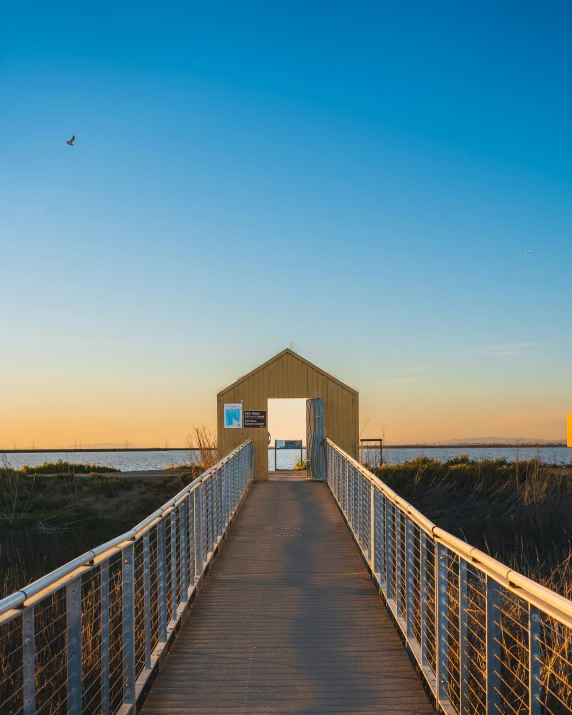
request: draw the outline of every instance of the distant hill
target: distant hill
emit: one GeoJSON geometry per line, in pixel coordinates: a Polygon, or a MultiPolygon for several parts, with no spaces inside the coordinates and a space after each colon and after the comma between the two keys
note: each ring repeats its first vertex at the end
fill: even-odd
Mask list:
{"type": "Polygon", "coordinates": [[[100,443],[81,444],[77,443],[73,445],[68,445],[67,449],[133,449],[137,449],[139,445],[126,441],[128,442],[110,443],[112,442],[100,443]]]}
{"type": "Polygon", "coordinates": [[[491,436],[493,437],[478,437],[447,440],[442,442],[442,444],[456,445],[459,444],[504,444],[512,444],[516,445],[525,443],[526,444],[553,445],[565,443],[567,441],[563,435],[562,439],[549,440],[537,438],[524,437],[518,438],[504,438],[491,436]]]}

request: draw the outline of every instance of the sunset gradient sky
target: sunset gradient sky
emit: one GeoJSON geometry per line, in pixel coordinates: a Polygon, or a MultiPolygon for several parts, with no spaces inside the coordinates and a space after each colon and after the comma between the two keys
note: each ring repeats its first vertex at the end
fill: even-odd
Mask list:
{"type": "Polygon", "coordinates": [[[34,1],[3,8],[0,41],[0,448],[53,447],[128,440],[140,446],[182,445],[195,423],[215,428],[216,392],[287,346],[360,391],[363,437],[384,434],[391,443],[481,436],[565,438],[567,412],[572,412],[572,293],[572,94],[570,90],[572,3],[487,0],[477,3],[288,2],[41,3],[34,1]],[[62,142],[73,134],[78,138],[73,150],[62,142]]]}

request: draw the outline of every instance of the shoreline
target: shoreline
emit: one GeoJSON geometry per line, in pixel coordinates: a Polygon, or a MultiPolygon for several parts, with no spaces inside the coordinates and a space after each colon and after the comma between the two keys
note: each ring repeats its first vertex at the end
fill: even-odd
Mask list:
{"type": "MultiPolygon", "coordinates": [[[[433,444],[416,443],[408,444],[384,444],[382,449],[475,449],[484,448],[488,449],[547,448],[567,448],[566,442],[548,443],[523,442],[519,443],[481,443],[433,444]]],[[[75,453],[123,453],[146,452],[179,452],[200,451],[199,447],[153,447],[151,448],[65,448],[57,449],[53,448],[45,449],[0,449],[0,454],[75,453]]],[[[379,446],[362,447],[362,449],[377,450],[379,446]]],[[[273,451],[275,447],[268,447],[269,451],[273,451]]]]}

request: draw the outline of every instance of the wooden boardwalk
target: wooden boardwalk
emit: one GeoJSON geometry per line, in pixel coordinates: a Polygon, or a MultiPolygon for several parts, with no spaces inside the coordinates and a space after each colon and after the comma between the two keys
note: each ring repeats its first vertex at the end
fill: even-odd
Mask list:
{"type": "Polygon", "coordinates": [[[254,484],[193,605],[192,610],[147,698],[143,711],[146,715],[184,714],[329,714],[340,713],[422,715],[434,712],[326,484],[293,480],[275,480],[254,484]]]}

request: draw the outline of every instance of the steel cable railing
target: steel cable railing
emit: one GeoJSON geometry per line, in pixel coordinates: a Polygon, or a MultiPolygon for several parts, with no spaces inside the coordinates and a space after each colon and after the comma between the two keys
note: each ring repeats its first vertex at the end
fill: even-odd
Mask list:
{"type": "Polygon", "coordinates": [[[441,710],[456,715],[510,714],[559,715],[572,712],[572,602],[525,577],[439,528],[331,441],[327,440],[327,481],[406,641],[441,710]]]}
{"type": "Polygon", "coordinates": [[[176,496],[132,530],[85,554],[20,591],[0,601],[0,714],[5,715],[52,715],[63,713],[114,715],[134,713],[136,700],[162,658],[191,598],[252,481],[253,471],[253,444],[247,441],[196,479],[176,496]]]}

